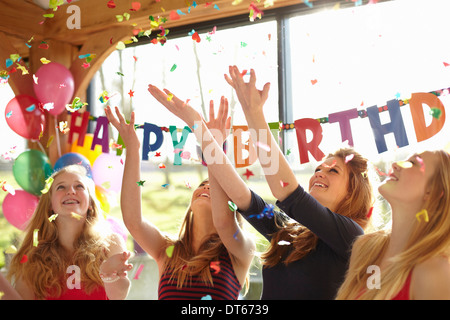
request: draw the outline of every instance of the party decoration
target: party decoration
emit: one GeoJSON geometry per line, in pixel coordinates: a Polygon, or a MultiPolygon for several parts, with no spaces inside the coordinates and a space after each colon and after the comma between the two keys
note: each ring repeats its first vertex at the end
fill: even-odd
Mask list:
{"type": "Polygon", "coordinates": [[[78,139],[75,139],[71,146],[70,152],[79,154],[87,158],[91,166],[91,167],[95,164],[94,163],[98,156],[102,155],[102,146],[97,144],[92,151],[92,149],[91,149],[93,141],[93,134],[88,133],[84,135],[84,142],[81,146],[79,145],[78,144],[78,139]]]}
{"type": "Polygon", "coordinates": [[[88,159],[80,154],[76,153],[71,153],[71,152],[63,155],[55,162],[54,167],[54,172],[55,172],[67,166],[77,164],[82,166],[86,169],[87,173],[87,176],[92,178],[92,171],[90,163],[88,159]]]}
{"type": "Polygon", "coordinates": [[[5,115],[8,126],[16,133],[25,139],[38,140],[41,133],[44,129],[45,125],[45,116],[41,110],[36,107],[40,104],[39,100],[27,95],[18,95],[9,101],[5,109],[5,115]],[[30,110],[30,106],[35,108],[30,110]]]}
{"type": "Polygon", "coordinates": [[[16,190],[14,195],[10,194],[12,193],[7,194],[3,201],[2,206],[3,215],[9,223],[20,230],[25,230],[25,229],[35,210],[39,201],[38,197],[27,192],[23,190],[16,190]]]}
{"type": "Polygon", "coordinates": [[[439,98],[434,95],[430,95],[425,93],[413,93],[409,102],[416,136],[418,142],[423,141],[433,136],[439,132],[444,125],[445,121],[445,109],[442,103],[439,98]],[[425,104],[432,110],[437,110],[432,114],[438,114],[439,112],[439,117],[433,116],[432,121],[428,126],[426,126],[423,109],[423,104],[425,104]]]}
{"type": "Polygon", "coordinates": [[[122,237],[125,242],[127,241],[128,235],[127,229],[122,221],[114,217],[110,216],[108,216],[106,220],[110,227],[113,232],[116,233],[122,237]]]}
{"type": "Polygon", "coordinates": [[[39,79],[39,82],[33,84],[36,97],[43,103],[54,102],[54,108],[48,111],[53,115],[58,115],[64,110],[66,105],[71,99],[74,92],[74,80],[70,71],[64,66],[55,62],[51,62],[43,65],[37,70],[36,75],[39,79]]]}
{"type": "Polygon", "coordinates": [[[49,191],[54,180],[52,177],[50,177],[46,180],[45,181],[45,186],[43,190],[41,190],[41,193],[44,194],[48,192],[49,191]]]}
{"type": "Polygon", "coordinates": [[[51,222],[55,220],[56,220],[56,219],[58,215],[59,214],[55,214],[51,215],[48,219],[50,223],[51,222]]]}
{"type": "Polygon", "coordinates": [[[121,157],[117,156],[113,154],[106,153],[102,153],[95,161],[94,165],[92,168],[92,176],[94,181],[96,185],[104,186],[108,191],[116,192],[120,192],[122,184],[122,179],[124,167],[121,161],[121,157]]]}
{"type": "Polygon", "coordinates": [[[320,123],[313,119],[309,118],[305,118],[294,121],[295,126],[299,148],[300,160],[301,164],[309,162],[308,151],[313,155],[316,160],[322,159],[326,155],[319,149],[319,145],[323,137],[322,133],[323,131],[320,123]],[[313,137],[310,142],[307,142],[306,130],[312,131],[313,137]]]}
{"type": "Polygon", "coordinates": [[[422,210],[416,214],[416,217],[419,222],[423,221],[422,220],[422,218],[424,222],[429,222],[429,218],[428,213],[426,209],[424,209],[422,210]]]}
{"type": "Polygon", "coordinates": [[[142,147],[143,151],[142,152],[142,160],[148,160],[148,154],[150,151],[154,151],[159,149],[160,148],[162,144],[164,139],[161,128],[153,124],[147,123],[145,123],[143,129],[144,127],[144,135],[142,147]],[[150,145],[150,133],[154,133],[156,137],[156,139],[154,143],[150,145]]]}
{"type": "Polygon", "coordinates": [[[45,188],[45,180],[51,175],[52,171],[51,165],[47,156],[40,151],[32,149],[21,153],[14,162],[13,167],[13,174],[17,183],[18,183],[21,188],[30,193],[37,196],[41,195],[41,190],[45,188]]]}
{"type": "MultiPolygon", "coordinates": [[[[177,130],[176,126],[170,126],[169,128],[172,139],[172,141],[174,149],[182,149],[184,146],[186,142],[188,134],[192,132],[190,128],[187,126],[184,127],[182,132],[182,136],[180,140],[181,141],[178,141],[177,134],[177,130]]],[[[174,161],[174,165],[181,165],[182,161],[179,153],[175,153],[174,161]]]]}
{"type": "Polygon", "coordinates": [[[98,201],[100,205],[100,207],[105,213],[109,213],[111,208],[111,205],[109,199],[111,196],[108,192],[107,190],[100,186],[96,185],[95,188],[95,194],[98,201]]]}
{"type": "Polygon", "coordinates": [[[249,166],[255,162],[257,158],[256,154],[256,150],[254,146],[251,138],[248,132],[248,126],[233,126],[232,130],[234,145],[235,167],[238,168],[249,166]],[[243,141],[244,132],[249,135],[247,141],[243,141]]]}
{"type": "Polygon", "coordinates": [[[172,244],[171,246],[167,247],[165,251],[167,256],[170,258],[171,258],[173,253],[174,247],[172,244]]]}
{"type": "Polygon", "coordinates": [[[382,125],[381,122],[377,106],[374,106],[367,108],[367,112],[369,119],[374,135],[377,148],[379,153],[387,151],[387,148],[384,136],[389,133],[393,133],[398,146],[403,147],[409,145],[408,141],[405,128],[402,117],[398,100],[391,100],[387,102],[388,110],[390,116],[391,122],[382,125]]]}

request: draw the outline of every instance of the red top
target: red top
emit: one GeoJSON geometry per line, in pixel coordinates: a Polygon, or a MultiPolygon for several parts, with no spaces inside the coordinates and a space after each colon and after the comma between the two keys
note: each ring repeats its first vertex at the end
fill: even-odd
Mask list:
{"type": "Polygon", "coordinates": [[[106,292],[103,286],[98,286],[89,294],[87,294],[83,288],[79,289],[67,289],[58,297],[47,296],[46,299],[49,300],[108,300],[108,298],[106,294],[106,292]]]}
{"type": "Polygon", "coordinates": [[[410,293],[409,295],[410,289],[410,285],[412,276],[412,272],[411,271],[403,287],[399,292],[392,300],[410,300],[410,293]]]}
{"type": "Polygon", "coordinates": [[[238,298],[241,287],[239,282],[236,276],[228,253],[220,255],[219,260],[212,262],[210,266],[211,270],[211,274],[213,281],[212,287],[209,282],[205,283],[199,276],[191,276],[185,285],[180,289],[177,288],[177,278],[175,275],[171,281],[170,279],[172,275],[171,272],[166,270],[160,279],[158,293],[158,300],[189,300],[200,299],[225,300],[235,300],[238,298]]]}

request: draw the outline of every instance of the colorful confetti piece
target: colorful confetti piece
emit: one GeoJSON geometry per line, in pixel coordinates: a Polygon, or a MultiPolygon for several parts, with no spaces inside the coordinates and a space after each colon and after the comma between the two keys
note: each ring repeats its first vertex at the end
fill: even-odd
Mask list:
{"type": "Polygon", "coordinates": [[[422,210],[416,214],[416,217],[419,222],[421,222],[422,220],[422,216],[424,222],[429,222],[429,218],[428,213],[426,209],[424,209],[422,210]]]}

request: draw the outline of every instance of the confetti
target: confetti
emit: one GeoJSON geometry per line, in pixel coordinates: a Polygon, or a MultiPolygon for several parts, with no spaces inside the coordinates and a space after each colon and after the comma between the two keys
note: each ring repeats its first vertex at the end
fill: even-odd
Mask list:
{"type": "Polygon", "coordinates": [[[168,184],[167,184],[160,185],[164,188],[166,188],[170,185],[168,184]]]}
{"type": "Polygon", "coordinates": [[[218,274],[220,271],[221,270],[220,265],[220,261],[211,261],[210,266],[210,268],[214,270],[214,274],[218,274]]]}
{"type": "Polygon", "coordinates": [[[177,66],[178,65],[174,64],[173,65],[170,70],[170,72],[172,72],[176,70],[177,66]]]}
{"type": "Polygon", "coordinates": [[[250,215],[249,218],[251,218],[255,217],[258,219],[262,219],[263,217],[272,218],[274,214],[273,212],[274,208],[274,205],[270,204],[266,204],[266,205],[262,212],[258,214],[254,215],[250,215]]]}
{"type": "Polygon", "coordinates": [[[75,220],[81,221],[79,220],[83,217],[82,216],[76,213],[72,212],[71,213],[72,218],[77,219],[75,220]]]}
{"type": "Polygon", "coordinates": [[[210,295],[206,295],[202,297],[201,300],[212,300],[212,297],[210,295]]]}
{"type": "Polygon", "coordinates": [[[48,140],[46,146],[46,148],[50,148],[49,147],[53,141],[54,140],[54,136],[52,135],[51,135],[48,140]]]}
{"type": "Polygon", "coordinates": [[[36,105],[34,104],[31,105],[25,109],[27,112],[32,112],[36,109],[36,105]]]}
{"type": "Polygon", "coordinates": [[[236,204],[231,201],[228,201],[228,205],[230,210],[233,212],[237,211],[238,208],[236,204]]]}
{"type": "Polygon", "coordinates": [[[20,261],[21,264],[25,263],[29,260],[28,259],[27,255],[23,255],[20,261]]]}
{"type": "Polygon", "coordinates": [[[431,108],[430,113],[430,115],[434,118],[439,119],[441,117],[442,111],[440,109],[436,108],[431,108]]]}
{"type": "Polygon", "coordinates": [[[166,255],[170,258],[172,257],[174,249],[174,248],[173,244],[172,246],[167,247],[165,251],[166,255]]]}
{"type": "Polygon", "coordinates": [[[425,170],[425,165],[422,158],[418,156],[416,156],[416,159],[419,163],[421,167],[420,168],[420,169],[423,173],[425,170]]]}
{"type": "Polygon", "coordinates": [[[130,91],[128,93],[130,97],[130,98],[134,96],[134,91],[130,89],[130,91]]]}
{"type": "Polygon", "coordinates": [[[112,9],[116,7],[116,5],[113,0],[111,0],[107,2],[107,6],[108,8],[112,8],[112,9]]]}
{"type": "Polygon", "coordinates": [[[161,169],[163,169],[167,167],[162,163],[161,163],[157,166],[161,169]]]}
{"type": "Polygon", "coordinates": [[[36,247],[37,247],[39,242],[38,239],[38,235],[39,229],[34,229],[33,234],[33,246],[36,247]]]}
{"type": "Polygon", "coordinates": [[[281,179],[280,181],[280,184],[282,188],[286,187],[286,186],[290,184],[286,182],[283,182],[281,179]]]}
{"type": "Polygon", "coordinates": [[[45,185],[44,189],[41,190],[42,195],[43,194],[47,193],[50,189],[54,180],[52,177],[50,177],[46,180],[45,181],[45,185]]]}
{"type": "Polygon", "coordinates": [[[9,254],[13,254],[17,253],[17,249],[14,245],[10,245],[4,252],[4,253],[9,254]]]}
{"type": "Polygon", "coordinates": [[[422,218],[420,217],[423,217],[424,222],[429,222],[429,218],[428,213],[426,209],[424,209],[422,210],[416,214],[416,217],[419,222],[421,222],[422,218]]]}
{"type": "Polygon", "coordinates": [[[369,210],[369,211],[366,216],[369,220],[373,212],[374,207],[372,206],[369,210]]]}
{"type": "Polygon", "coordinates": [[[399,166],[402,168],[410,168],[414,165],[409,161],[398,161],[397,164],[399,166]]]}
{"type": "Polygon", "coordinates": [[[55,220],[56,220],[56,219],[58,215],[59,214],[55,214],[51,215],[48,219],[50,223],[51,222],[55,220]]]}
{"type": "Polygon", "coordinates": [[[268,152],[270,152],[270,146],[266,144],[259,141],[258,141],[254,144],[257,144],[255,145],[263,149],[268,152]]]}
{"type": "Polygon", "coordinates": [[[141,273],[144,267],[144,264],[140,264],[140,265],[137,270],[133,278],[134,280],[138,280],[141,273]]]}
{"type": "Polygon", "coordinates": [[[171,101],[173,98],[173,94],[169,93],[167,96],[167,101],[171,101]]]}
{"type": "Polygon", "coordinates": [[[47,59],[44,57],[43,56],[40,60],[42,64],[47,64],[51,62],[51,61],[47,59]]]}
{"type": "Polygon", "coordinates": [[[253,176],[254,175],[253,172],[247,169],[246,168],[246,172],[242,175],[246,176],[247,180],[249,180],[250,176],[253,176]]]}
{"type": "Polygon", "coordinates": [[[233,238],[236,240],[238,240],[238,237],[237,237],[239,233],[239,229],[233,234],[233,238]]]}
{"type": "Polygon", "coordinates": [[[351,154],[345,157],[345,162],[346,164],[354,158],[354,154],[351,154]]]}
{"type": "Polygon", "coordinates": [[[279,240],[277,244],[280,245],[290,245],[291,243],[287,241],[283,240],[279,240]]]}
{"type": "Polygon", "coordinates": [[[74,112],[78,110],[87,105],[89,104],[87,103],[83,103],[79,97],[75,97],[71,104],[67,104],[66,106],[66,110],[67,110],[70,112],[74,112]]]}
{"type": "Polygon", "coordinates": [[[140,186],[144,186],[145,181],[143,180],[141,180],[137,182],[137,185],[140,186]]]}

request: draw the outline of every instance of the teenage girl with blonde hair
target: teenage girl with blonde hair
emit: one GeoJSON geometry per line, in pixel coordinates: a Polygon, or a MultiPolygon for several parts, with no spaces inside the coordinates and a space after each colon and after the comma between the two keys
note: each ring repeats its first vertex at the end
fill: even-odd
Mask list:
{"type": "Polygon", "coordinates": [[[390,203],[392,214],[392,229],[388,231],[380,231],[362,236],[355,242],[346,279],[338,293],[337,299],[377,299],[400,300],[450,299],[450,156],[446,151],[436,150],[413,155],[406,161],[393,162],[392,172],[379,188],[379,193],[390,203]]]}
{"type": "Polygon", "coordinates": [[[86,169],[79,165],[70,165],[54,173],[51,177],[53,181],[47,193],[42,194],[37,207],[27,227],[27,231],[21,246],[13,258],[9,267],[8,278],[14,282],[14,287],[22,299],[56,299],[65,300],[80,299],[87,300],[122,299],[126,298],[130,286],[130,282],[127,277],[127,272],[132,266],[126,263],[130,255],[126,250],[125,244],[119,235],[112,233],[98,206],[95,196],[95,184],[87,175],[86,169]]]}
{"type": "MultiPolygon", "coordinates": [[[[104,112],[111,124],[118,130],[126,148],[126,157],[121,195],[121,205],[124,222],[133,237],[146,252],[156,260],[160,278],[158,292],[158,299],[197,299],[206,298],[226,300],[237,300],[242,287],[248,282],[248,273],[254,253],[255,244],[252,238],[242,230],[240,215],[230,211],[228,203],[229,199],[212,176],[203,182],[194,191],[177,239],[173,239],[163,234],[154,224],[142,218],[141,207],[141,187],[136,183],[140,181],[140,143],[137,137],[134,126],[134,113],[132,113],[130,123],[126,123],[116,106],[116,118],[108,106],[104,112]]],[[[211,117],[209,125],[222,131],[226,129],[226,119],[219,114],[218,118],[211,117]]]]}

